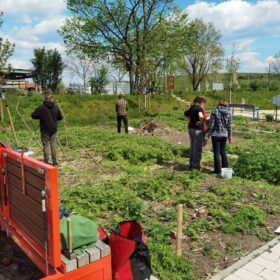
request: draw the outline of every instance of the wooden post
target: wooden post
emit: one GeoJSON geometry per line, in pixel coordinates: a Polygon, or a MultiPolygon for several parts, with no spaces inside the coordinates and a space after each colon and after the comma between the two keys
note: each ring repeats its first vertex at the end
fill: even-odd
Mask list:
{"type": "Polygon", "coordinates": [[[4,118],[3,105],[2,98],[0,98],[0,112],[2,125],[4,122],[4,118]]]}
{"type": "Polygon", "coordinates": [[[13,122],[10,111],[8,105],[6,105],[7,110],[9,118],[13,133],[17,148],[18,146],[19,148],[19,143],[17,138],[16,133],[13,122]]]}
{"type": "Polygon", "coordinates": [[[144,95],[145,99],[144,106],[145,106],[145,110],[147,110],[147,95],[146,94],[144,95]]]}
{"type": "Polygon", "coordinates": [[[177,222],[177,226],[176,243],[176,254],[177,256],[181,256],[182,254],[182,238],[183,220],[183,206],[181,203],[179,206],[178,204],[177,222]]]}
{"type": "Polygon", "coordinates": [[[141,97],[139,92],[138,95],[138,111],[141,112],[141,97]]]}
{"type": "Polygon", "coordinates": [[[68,250],[70,254],[73,252],[72,241],[72,225],[71,220],[69,217],[67,220],[67,226],[68,242],[68,250]]]}

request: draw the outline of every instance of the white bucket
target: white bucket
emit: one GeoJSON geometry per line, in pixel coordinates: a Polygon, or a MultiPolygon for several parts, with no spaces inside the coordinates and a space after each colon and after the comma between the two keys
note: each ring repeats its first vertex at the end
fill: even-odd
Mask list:
{"type": "Polygon", "coordinates": [[[221,175],[223,179],[231,179],[233,174],[233,169],[231,168],[222,168],[221,171],[221,175]]]}

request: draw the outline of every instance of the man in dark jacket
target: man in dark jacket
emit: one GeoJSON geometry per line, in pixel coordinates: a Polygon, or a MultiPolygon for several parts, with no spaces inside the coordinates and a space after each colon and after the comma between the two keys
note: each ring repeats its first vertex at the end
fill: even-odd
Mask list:
{"type": "Polygon", "coordinates": [[[232,132],[231,123],[231,115],[229,107],[227,101],[221,101],[217,107],[213,111],[210,118],[208,126],[208,131],[212,138],[213,151],[214,155],[214,171],[217,175],[221,173],[221,168],[228,168],[228,161],[226,151],[226,147],[227,139],[231,144],[231,136],[232,132]],[[220,159],[221,156],[221,161],[220,159]],[[222,165],[221,163],[222,160],[222,165]]]}
{"type": "Polygon", "coordinates": [[[49,143],[51,148],[51,154],[54,167],[57,166],[56,149],[56,138],[57,126],[57,122],[63,119],[62,114],[58,107],[54,104],[52,95],[48,94],[45,98],[45,100],[42,105],[37,108],[31,115],[32,118],[40,120],[40,125],[41,135],[43,146],[44,158],[44,162],[48,164],[49,156],[49,143]]]}

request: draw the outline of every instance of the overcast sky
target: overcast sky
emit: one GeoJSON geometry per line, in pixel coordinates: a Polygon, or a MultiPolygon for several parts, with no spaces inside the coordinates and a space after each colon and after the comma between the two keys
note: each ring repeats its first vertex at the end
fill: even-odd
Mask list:
{"type": "MultiPolygon", "coordinates": [[[[246,72],[264,72],[267,65],[267,59],[280,51],[280,1],[244,1],[240,0],[224,1],[197,1],[175,0],[176,4],[181,8],[187,10],[189,15],[190,19],[198,18],[202,19],[206,22],[213,22],[222,35],[222,42],[227,55],[231,54],[233,44],[235,44],[235,52],[241,59],[241,71],[246,72]]],[[[0,30],[0,35],[8,39],[16,44],[15,52],[10,61],[14,67],[30,67],[30,60],[33,55],[33,49],[37,47],[55,48],[62,52],[65,50],[62,40],[56,32],[62,24],[66,16],[66,6],[64,0],[0,0],[0,11],[4,11],[4,23],[0,30]]]]}

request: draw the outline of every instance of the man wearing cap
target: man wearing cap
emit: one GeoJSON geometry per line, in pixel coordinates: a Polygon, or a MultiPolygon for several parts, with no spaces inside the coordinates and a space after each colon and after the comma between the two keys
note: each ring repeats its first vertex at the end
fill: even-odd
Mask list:
{"type": "Polygon", "coordinates": [[[117,120],[117,129],[118,133],[121,133],[121,123],[123,120],[125,131],[125,133],[128,133],[128,122],[127,115],[128,107],[128,103],[124,98],[122,94],[121,93],[118,97],[119,100],[116,102],[116,106],[117,120]]]}

